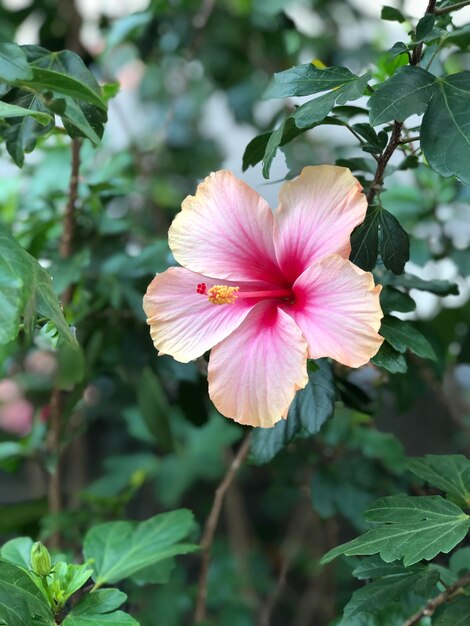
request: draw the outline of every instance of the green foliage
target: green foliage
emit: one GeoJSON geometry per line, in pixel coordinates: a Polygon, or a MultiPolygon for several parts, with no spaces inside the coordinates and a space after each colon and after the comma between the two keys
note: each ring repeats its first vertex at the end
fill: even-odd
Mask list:
{"type": "Polygon", "coordinates": [[[87,534],[84,541],[84,556],[92,562],[96,585],[100,586],[106,583],[114,583],[126,578],[159,561],[165,560],[169,557],[194,551],[198,547],[192,544],[179,543],[193,528],[193,515],[187,510],[182,509],[177,511],[158,515],[142,523],[122,522],[111,522],[94,526],[87,534]]]}
{"type": "Polygon", "coordinates": [[[286,420],[282,420],[272,428],[255,430],[252,436],[251,449],[251,460],[258,464],[268,463],[272,458],[296,436],[304,438],[316,434],[320,429],[324,422],[334,414],[336,391],[331,367],[327,360],[320,359],[309,366],[309,381],[304,389],[298,392],[291,406],[286,420]]]}
{"type": "Polygon", "coordinates": [[[39,626],[53,626],[54,622],[51,610],[43,593],[24,570],[10,563],[0,561],[0,619],[6,624],[14,624],[18,626],[30,626],[32,621],[39,626]]]}
{"type": "Polygon", "coordinates": [[[327,563],[343,553],[348,556],[379,554],[385,562],[391,562],[402,558],[405,568],[424,559],[429,561],[441,552],[447,553],[455,547],[466,535],[470,526],[470,518],[457,506],[439,496],[419,496],[415,497],[400,495],[382,498],[365,512],[365,518],[375,525],[363,535],[331,550],[323,557],[322,562],[327,563]]]}
{"type": "Polygon", "coordinates": [[[435,626],[463,626],[468,623],[470,616],[470,598],[466,597],[462,597],[456,599],[444,608],[439,614],[437,618],[434,622],[435,626]]]}
{"type": "Polygon", "coordinates": [[[468,508],[470,503],[470,461],[462,455],[428,455],[424,457],[411,459],[409,460],[409,468],[412,473],[421,478],[433,486],[445,492],[448,498],[463,508],[468,508]]]}

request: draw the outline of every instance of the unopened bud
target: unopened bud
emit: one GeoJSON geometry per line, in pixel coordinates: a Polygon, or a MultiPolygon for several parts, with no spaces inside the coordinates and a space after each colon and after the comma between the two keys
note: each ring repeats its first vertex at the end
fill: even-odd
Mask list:
{"type": "Polygon", "coordinates": [[[46,576],[50,574],[52,567],[51,557],[49,552],[45,546],[41,542],[37,542],[33,544],[31,551],[31,561],[32,571],[36,574],[40,576],[46,576]]]}

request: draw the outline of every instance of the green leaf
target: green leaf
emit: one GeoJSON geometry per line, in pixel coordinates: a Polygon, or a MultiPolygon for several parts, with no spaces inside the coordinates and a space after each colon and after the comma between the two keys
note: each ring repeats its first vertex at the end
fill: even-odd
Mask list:
{"type": "Polygon", "coordinates": [[[0,284],[0,302],[2,313],[2,324],[0,324],[0,344],[13,340],[18,335],[20,318],[32,303],[36,311],[53,322],[63,340],[78,350],[78,345],[64,317],[58,300],[53,290],[50,277],[46,270],[30,255],[26,252],[8,232],[0,226],[0,267],[3,280],[0,284]]]}
{"type": "Polygon", "coordinates": [[[436,19],[436,16],[430,13],[428,13],[418,21],[416,29],[416,34],[415,43],[419,43],[428,39],[431,34],[433,30],[436,19]]]}
{"type": "Polygon", "coordinates": [[[45,106],[41,98],[34,93],[19,89],[13,89],[7,96],[9,105],[19,107],[22,109],[31,111],[31,115],[25,115],[18,117],[8,118],[7,126],[2,133],[6,141],[6,146],[9,153],[18,167],[23,167],[25,153],[31,152],[34,148],[39,137],[46,135],[54,129],[54,121],[52,116],[45,106]],[[39,122],[37,118],[38,115],[47,115],[50,121],[44,125],[44,118],[39,122]]]}
{"type": "Polygon", "coordinates": [[[365,219],[363,223],[355,228],[351,236],[351,249],[350,260],[362,269],[366,271],[371,271],[375,266],[377,262],[379,241],[378,228],[380,217],[380,207],[376,205],[372,205],[368,207],[365,219]]]}
{"type": "Polygon", "coordinates": [[[42,125],[44,126],[52,121],[52,117],[50,114],[39,111],[33,110],[12,104],[10,104],[7,102],[0,101],[0,118],[15,118],[29,116],[33,117],[36,120],[42,125]]]}
{"type": "Polygon", "coordinates": [[[395,274],[401,274],[407,261],[409,260],[410,244],[408,236],[406,232],[401,226],[397,219],[387,210],[381,209],[379,214],[380,234],[380,238],[379,247],[382,260],[386,268],[391,270],[395,274]]]}
{"type": "Polygon", "coordinates": [[[292,116],[298,128],[307,128],[322,121],[328,114],[334,106],[344,104],[349,101],[356,100],[362,96],[367,85],[370,75],[366,74],[360,77],[355,77],[354,80],[349,80],[342,85],[331,91],[307,102],[296,109],[292,116]]]}
{"type": "Polygon", "coordinates": [[[464,597],[460,597],[450,603],[447,603],[439,613],[437,618],[433,620],[433,626],[467,626],[470,622],[470,597],[466,596],[464,597]]]}
{"type": "Polygon", "coordinates": [[[405,274],[395,278],[394,277],[393,284],[410,289],[416,289],[433,293],[440,296],[454,295],[458,295],[459,293],[458,285],[445,280],[426,280],[411,274],[405,274]]]}
{"type": "Polygon", "coordinates": [[[437,77],[435,85],[434,93],[423,119],[420,136],[422,149],[426,158],[433,169],[443,176],[455,175],[465,183],[470,184],[470,109],[468,105],[470,97],[470,72],[461,72],[441,79],[437,77]]]}
{"type": "Polygon", "coordinates": [[[344,609],[344,617],[350,619],[355,616],[367,613],[375,614],[388,604],[392,602],[406,597],[411,592],[426,598],[431,594],[439,578],[439,573],[425,566],[411,570],[397,566],[395,572],[371,582],[354,593],[351,599],[344,609]]]}
{"type": "Polygon", "coordinates": [[[70,51],[51,52],[38,46],[22,46],[29,60],[33,75],[32,80],[28,82],[21,80],[15,81],[17,85],[38,91],[50,91],[88,102],[106,111],[106,104],[102,98],[101,90],[96,80],[78,55],[70,51]]]}
{"type": "Polygon", "coordinates": [[[140,411],[149,430],[154,437],[158,445],[166,451],[170,451],[174,449],[174,444],[169,417],[171,412],[169,404],[164,391],[158,378],[148,366],[142,371],[137,388],[137,398],[140,411]]]}
{"type": "Polygon", "coordinates": [[[397,351],[403,353],[408,349],[421,357],[434,360],[437,358],[431,345],[421,332],[414,327],[410,322],[404,321],[390,315],[386,315],[382,320],[381,328],[379,332],[391,345],[397,351]]]}
{"type": "Polygon", "coordinates": [[[0,561],[0,622],[8,626],[54,626],[54,621],[51,610],[44,595],[32,580],[28,574],[21,569],[9,563],[0,561]]]}
{"type": "Polygon", "coordinates": [[[171,512],[160,514],[140,523],[122,521],[105,523],[95,526],[87,533],[84,543],[84,553],[86,559],[92,559],[96,582],[99,585],[115,583],[130,576],[154,563],[179,554],[185,554],[195,550],[199,547],[192,544],[177,543],[182,539],[193,529],[193,514],[185,508],[171,512]]]}
{"type": "Polygon", "coordinates": [[[374,126],[393,120],[403,122],[410,116],[414,114],[423,114],[433,93],[436,77],[425,70],[414,66],[403,66],[397,70],[395,74],[379,86],[369,100],[370,114],[370,123],[374,126]]]}
{"type": "Polygon", "coordinates": [[[352,73],[346,67],[334,67],[322,69],[317,68],[310,63],[308,63],[274,74],[273,81],[268,87],[265,94],[264,98],[280,98],[298,96],[304,96],[334,89],[356,81],[358,77],[352,73]]]}
{"type": "Polygon", "coordinates": [[[131,616],[121,611],[116,611],[127,599],[126,594],[116,589],[105,589],[92,592],[88,594],[76,605],[72,609],[64,621],[64,626],[99,626],[107,624],[118,626],[138,626],[138,622],[134,620],[131,616]]]}
{"type": "Polygon", "coordinates": [[[258,428],[253,430],[251,445],[251,459],[254,463],[261,464],[268,462],[297,435],[301,437],[307,437],[318,432],[325,421],[333,415],[335,406],[336,392],[332,370],[329,362],[325,359],[321,359],[315,362],[318,366],[314,371],[309,367],[309,381],[304,389],[298,391],[291,406],[286,420],[282,420],[271,428],[258,428]]]}
{"type": "Polygon", "coordinates": [[[20,46],[14,43],[7,42],[3,43],[0,43],[0,79],[10,83],[19,80],[30,80],[32,77],[32,71],[30,67],[25,53],[20,46]]]}
{"type": "Polygon", "coordinates": [[[33,540],[28,537],[18,537],[5,543],[0,550],[0,558],[10,563],[26,569],[31,569],[31,549],[33,545],[33,540]]]}
{"type": "Polygon", "coordinates": [[[394,311],[406,313],[414,311],[416,308],[416,303],[409,295],[391,286],[384,286],[380,294],[380,302],[382,310],[386,314],[394,311]]]}
{"type": "Polygon", "coordinates": [[[465,508],[470,506],[470,461],[464,455],[427,455],[423,457],[410,459],[409,464],[409,468],[412,473],[421,478],[433,486],[443,490],[452,501],[465,508]]]}
{"type": "Polygon", "coordinates": [[[61,607],[77,591],[89,580],[93,573],[93,571],[88,563],[82,564],[67,564],[61,560],[54,564],[49,584],[54,596],[58,601],[61,607]]]}
{"type": "Polygon", "coordinates": [[[406,20],[401,11],[393,7],[386,5],[382,7],[381,14],[381,19],[388,21],[396,21],[402,23],[406,20]]]}
{"type": "Polygon", "coordinates": [[[365,516],[368,521],[374,522],[374,526],[363,535],[328,552],[322,559],[321,563],[328,563],[341,554],[349,556],[379,554],[386,563],[403,558],[403,564],[407,567],[424,559],[429,560],[435,557],[439,552],[448,553],[466,536],[470,523],[470,517],[454,504],[438,496],[423,496],[415,497],[400,495],[382,498],[366,511],[365,516]]]}
{"type": "Polygon", "coordinates": [[[407,370],[407,363],[404,355],[393,348],[389,343],[385,341],[375,356],[371,358],[371,362],[380,367],[392,373],[405,373],[407,370]]]}

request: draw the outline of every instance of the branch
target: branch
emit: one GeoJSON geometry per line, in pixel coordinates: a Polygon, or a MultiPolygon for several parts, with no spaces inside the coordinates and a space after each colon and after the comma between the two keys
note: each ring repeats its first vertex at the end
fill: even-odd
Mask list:
{"type": "MultiPolygon", "coordinates": [[[[62,417],[64,405],[64,398],[60,388],[54,387],[52,394],[50,408],[48,440],[48,453],[54,457],[55,463],[49,474],[48,491],[48,511],[50,515],[58,515],[62,509],[60,460],[61,452],[62,417]]],[[[72,244],[75,227],[75,210],[77,198],[80,162],[80,153],[81,141],[77,139],[72,139],[72,161],[68,200],[65,210],[63,221],[63,231],[59,246],[60,255],[64,260],[72,255],[72,244]]],[[[62,304],[67,306],[72,298],[72,286],[69,286],[61,296],[62,304]]],[[[60,543],[60,534],[55,531],[48,541],[50,547],[57,548],[60,543]]]]}
{"type": "Polygon", "coordinates": [[[222,508],[225,495],[232,483],[238,471],[248,455],[251,439],[250,434],[247,434],[231,463],[224,478],[215,491],[215,495],[211,511],[205,525],[204,531],[200,545],[202,553],[202,560],[198,585],[198,591],[194,621],[195,624],[206,619],[207,583],[209,569],[210,565],[212,544],[222,508]]]}
{"type": "MultiPolygon", "coordinates": [[[[372,203],[383,184],[383,178],[386,167],[391,157],[398,146],[402,143],[401,134],[403,123],[395,121],[389,141],[383,153],[377,158],[377,167],[375,175],[367,196],[368,204],[372,203]]],[[[410,65],[418,65],[422,56],[423,43],[416,46],[411,57],[410,65]]],[[[436,11],[436,0],[430,0],[426,9],[425,14],[434,14],[436,11]]]]}
{"type": "Polygon", "coordinates": [[[445,591],[428,601],[426,605],[404,622],[402,626],[413,626],[419,622],[423,617],[432,616],[437,608],[455,596],[461,594],[462,588],[470,584],[470,572],[467,573],[452,585],[448,587],[445,591]]]}
{"type": "Polygon", "coordinates": [[[442,8],[438,8],[433,11],[435,15],[441,15],[456,11],[460,9],[470,5],[470,0],[466,0],[468,1],[464,1],[447,6],[442,8]]]}

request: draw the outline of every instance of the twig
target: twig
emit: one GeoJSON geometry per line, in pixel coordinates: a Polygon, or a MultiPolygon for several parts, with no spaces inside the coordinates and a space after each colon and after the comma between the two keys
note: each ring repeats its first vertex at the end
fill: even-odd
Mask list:
{"type": "Polygon", "coordinates": [[[470,584],[470,571],[462,577],[440,594],[428,601],[424,607],[423,607],[404,622],[402,626],[413,626],[419,622],[424,617],[428,617],[432,616],[437,608],[462,592],[462,588],[470,584]]]}
{"type": "MultiPolygon", "coordinates": [[[[377,159],[377,167],[373,182],[367,194],[367,198],[369,205],[373,202],[377,193],[379,193],[383,183],[383,178],[386,167],[390,159],[398,146],[403,142],[401,138],[401,133],[403,126],[402,122],[395,121],[393,126],[391,135],[388,143],[383,152],[377,159]]],[[[416,45],[410,60],[410,65],[418,65],[422,56],[423,43],[416,45]]],[[[430,0],[426,9],[425,14],[435,14],[435,10],[436,0],[430,0]]]]}
{"type": "Polygon", "coordinates": [[[207,583],[211,557],[211,550],[213,541],[223,504],[225,495],[233,481],[238,471],[245,460],[249,451],[251,438],[249,433],[243,441],[236,455],[231,463],[224,478],[215,491],[215,495],[211,511],[205,525],[204,531],[200,545],[202,553],[202,560],[199,578],[197,599],[194,620],[195,624],[206,619],[207,583]]]}
{"type": "Polygon", "coordinates": [[[468,1],[463,1],[459,3],[455,3],[451,5],[444,7],[435,9],[434,12],[435,15],[441,15],[456,11],[469,5],[470,5],[470,0],[466,0],[468,1]]]}
{"type": "Polygon", "coordinates": [[[420,140],[420,136],[414,136],[412,137],[400,139],[399,144],[404,144],[413,142],[418,141],[420,140]]]}
{"type": "MultiPolygon", "coordinates": [[[[62,511],[61,477],[60,459],[61,455],[62,416],[64,405],[64,398],[60,388],[54,387],[52,394],[50,406],[48,441],[48,453],[54,457],[54,464],[49,473],[48,492],[48,511],[50,515],[57,515],[62,511]]],[[[65,210],[63,222],[63,231],[59,246],[60,255],[64,260],[72,255],[72,244],[75,227],[75,210],[77,198],[79,174],[81,141],[77,139],[72,139],[72,161],[68,200],[65,210]]],[[[70,303],[72,296],[72,288],[70,285],[61,296],[62,304],[66,306],[70,303]]],[[[48,544],[53,548],[59,547],[61,538],[57,530],[49,539],[48,544]]]]}

